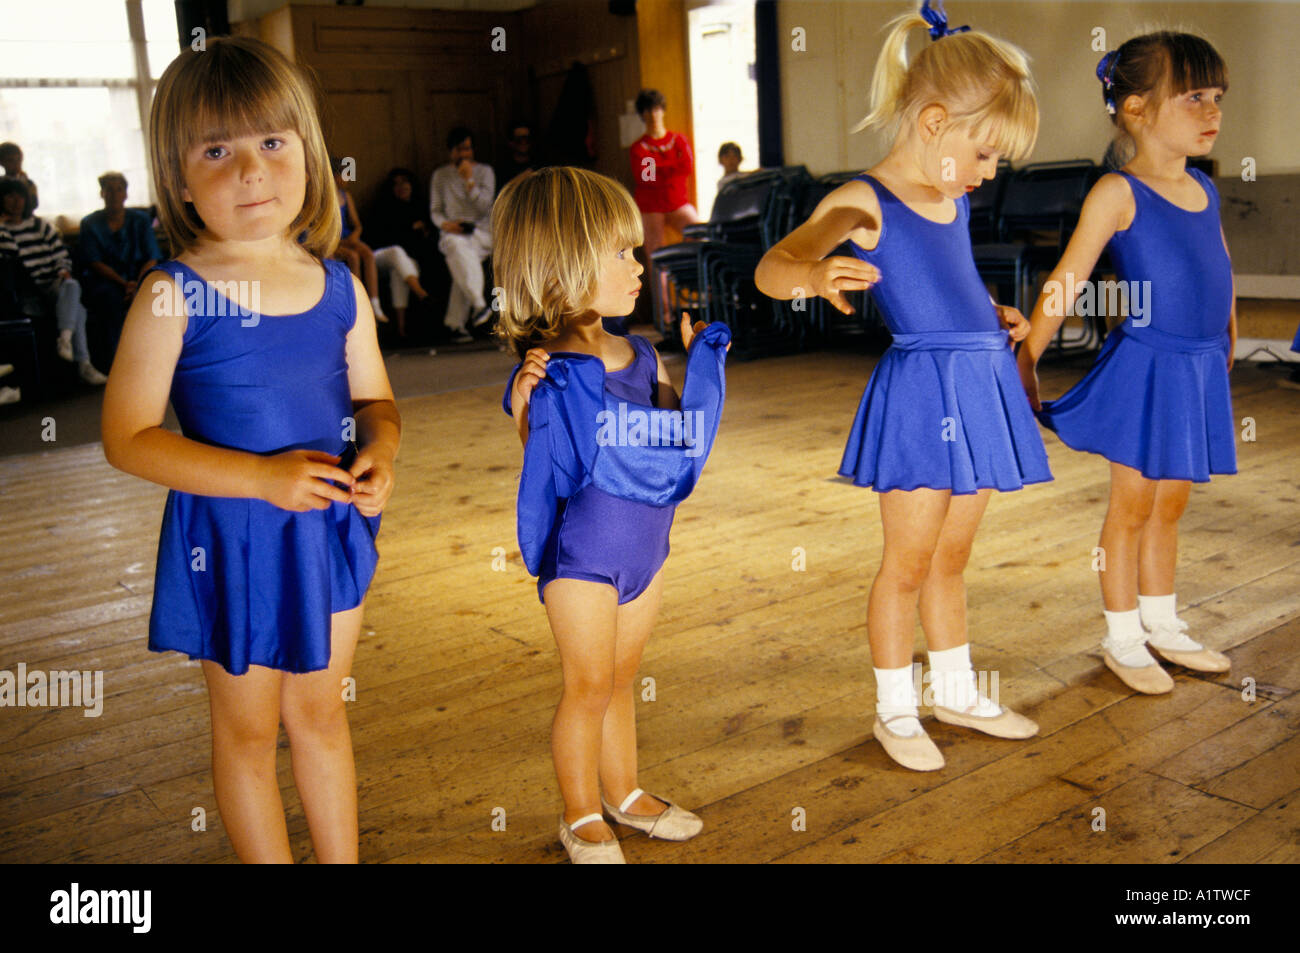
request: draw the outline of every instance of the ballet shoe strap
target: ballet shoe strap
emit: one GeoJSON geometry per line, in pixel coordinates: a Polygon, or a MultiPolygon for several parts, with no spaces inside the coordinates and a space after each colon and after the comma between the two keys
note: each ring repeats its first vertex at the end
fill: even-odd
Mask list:
{"type": "Polygon", "coordinates": [[[576,829],[591,822],[603,820],[603,815],[600,813],[593,813],[582,817],[571,824],[568,824],[570,830],[576,832],[576,829]]]}
{"type": "Polygon", "coordinates": [[[645,792],[639,788],[635,788],[626,797],[619,806],[618,812],[626,814],[630,806],[635,803],[638,798],[645,792]]]}

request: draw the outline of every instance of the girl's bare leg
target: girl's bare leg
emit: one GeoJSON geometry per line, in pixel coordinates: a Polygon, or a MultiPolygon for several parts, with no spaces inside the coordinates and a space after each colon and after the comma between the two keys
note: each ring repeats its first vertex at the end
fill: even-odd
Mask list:
{"type": "Polygon", "coordinates": [[[982,489],[972,495],[952,495],[928,574],[920,589],[919,598],[920,619],[930,651],[941,651],[968,643],[966,590],[963,574],[969,559],[973,540],[992,493],[992,489],[982,489]]]}
{"type": "Polygon", "coordinates": [[[215,662],[204,660],[202,666],[209,692],[213,743],[212,763],[215,795],[223,824],[240,860],[246,863],[292,863],[284,812],[276,775],[276,745],[280,720],[279,702],[282,672],[254,665],[244,675],[232,675],[215,662]]]}
{"type": "Polygon", "coordinates": [[[884,540],[881,565],[871,588],[868,607],[868,631],[874,667],[881,669],[897,669],[911,664],[913,636],[921,588],[930,572],[931,561],[939,542],[948,510],[951,493],[945,490],[919,489],[910,491],[897,490],[879,494],[884,540]]]}
{"type": "MultiPolygon", "coordinates": [[[[565,804],[564,819],[568,824],[588,814],[601,814],[599,779],[603,725],[611,697],[614,678],[618,621],[617,592],[612,586],[595,582],[560,578],[547,584],[542,594],[561,659],[564,688],[552,725],[552,751],[557,777],[565,804]]],[[[582,825],[576,833],[586,841],[607,841],[615,836],[603,820],[582,825]]]]}
{"type": "Polygon", "coordinates": [[[363,606],[332,615],[331,660],[325,671],[284,675],[280,707],[290,742],[294,777],[304,807],[318,863],[356,863],[358,859],[358,821],[356,773],[344,698],[344,679],[350,675],[361,624],[363,606]]]}
{"type": "Polygon", "coordinates": [[[1139,552],[1138,592],[1144,596],[1173,595],[1178,543],[1178,523],[1186,508],[1191,488],[1191,481],[1159,480],[1156,484],[1155,497],[1150,516],[1140,533],[1139,552]]]}
{"type": "Polygon", "coordinates": [[[1108,612],[1136,611],[1139,576],[1140,540],[1155,503],[1157,482],[1146,478],[1137,470],[1112,461],[1110,500],[1099,543],[1102,553],[1100,580],[1104,607],[1108,612]]]}
{"type": "MultiPolygon", "coordinates": [[[[600,755],[600,781],[609,800],[616,808],[637,786],[637,748],[635,714],[635,680],[642,654],[660,607],[662,592],[662,569],[645,591],[634,600],[618,607],[613,686],[610,701],[604,717],[600,755]]],[[[657,815],[668,805],[644,793],[629,808],[627,813],[657,815]]]]}

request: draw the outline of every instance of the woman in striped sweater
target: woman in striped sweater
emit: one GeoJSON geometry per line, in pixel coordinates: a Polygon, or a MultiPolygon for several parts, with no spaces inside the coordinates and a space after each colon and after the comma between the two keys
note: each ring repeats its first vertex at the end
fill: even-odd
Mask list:
{"type": "Polygon", "coordinates": [[[15,254],[30,278],[42,302],[54,310],[59,332],[56,346],[59,356],[65,360],[77,362],[82,380],[96,386],[103,385],[108,378],[91,365],[85,331],[87,313],[81,302],[81,287],[72,276],[71,258],[57,231],[47,222],[28,213],[30,198],[26,187],[19,179],[0,178],[0,254],[15,254]]]}

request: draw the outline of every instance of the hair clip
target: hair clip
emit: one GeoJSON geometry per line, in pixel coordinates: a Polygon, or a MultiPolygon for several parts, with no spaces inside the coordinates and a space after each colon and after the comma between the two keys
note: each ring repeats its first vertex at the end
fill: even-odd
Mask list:
{"type": "Polygon", "coordinates": [[[1107,112],[1113,116],[1116,112],[1116,104],[1111,92],[1113,85],[1113,76],[1120,53],[1116,50],[1105,53],[1099,62],[1096,71],[1096,75],[1103,85],[1107,112]]]}
{"type": "Polygon", "coordinates": [[[949,29],[947,15],[941,0],[929,0],[924,0],[920,10],[920,14],[930,26],[929,32],[933,41],[946,36],[969,31],[971,27],[966,25],[953,29],[949,29]]]}

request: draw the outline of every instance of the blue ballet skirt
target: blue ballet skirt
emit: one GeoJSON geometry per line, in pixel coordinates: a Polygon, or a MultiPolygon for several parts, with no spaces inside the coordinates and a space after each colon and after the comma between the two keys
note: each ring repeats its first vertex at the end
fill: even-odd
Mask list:
{"type": "Polygon", "coordinates": [[[969,236],[969,203],[965,195],[956,201],[958,217],[950,224],[932,222],[910,209],[872,176],[860,177],[876,191],[881,207],[881,236],[875,250],[851,245],[854,255],[879,267],[882,279],[870,290],[893,335],[893,342],[878,362],[862,396],[838,473],[879,492],[925,488],[948,490],[961,496],[986,488],[1008,491],[1052,479],[1042,439],[1019,377],[1008,339],[974,263],[969,236]]]}
{"type": "MultiPolygon", "coordinates": [[[[230,674],[244,674],[251,664],[296,673],[326,669],[331,657],[331,615],[361,604],[379,559],[374,542],[381,519],[363,517],[353,505],[335,502],[325,509],[294,513],[260,499],[211,497],[173,491],[168,494],[160,536],[149,642],[151,651],[173,650],[220,663],[230,674]]],[[[341,262],[325,261],[326,289],[320,303],[302,315],[278,316],[243,313],[188,267],[170,260],[157,267],[182,287],[189,318],[170,396],[185,437],[212,445],[269,455],[295,449],[315,449],[342,456],[347,452],[354,427],[345,353],[346,337],[355,320],[355,295],[348,268],[341,262]]]]}
{"type": "Polygon", "coordinates": [[[879,492],[922,488],[949,489],[956,494],[970,494],[987,487],[1008,491],[1052,479],[1043,445],[1003,331],[955,332],[897,335],[872,374],[855,416],[839,472],[861,486],[870,486],[879,492]]]}
{"type": "Polygon", "coordinates": [[[1206,209],[1193,213],[1174,205],[1134,177],[1121,171],[1132,187],[1136,210],[1130,227],[1114,234],[1108,246],[1120,280],[1149,282],[1145,314],[1131,316],[1111,331],[1091,370],[1060,399],[1043,403],[1039,418],[1071,448],[1096,454],[1141,472],[1145,478],[1209,482],[1211,474],[1236,474],[1235,431],[1227,367],[1228,325],[1232,299],[1231,267],[1220,231],[1217,191],[1209,178],[1193,168],[1189,172],[1204,188],[1209,199],[1206,209]]]}

